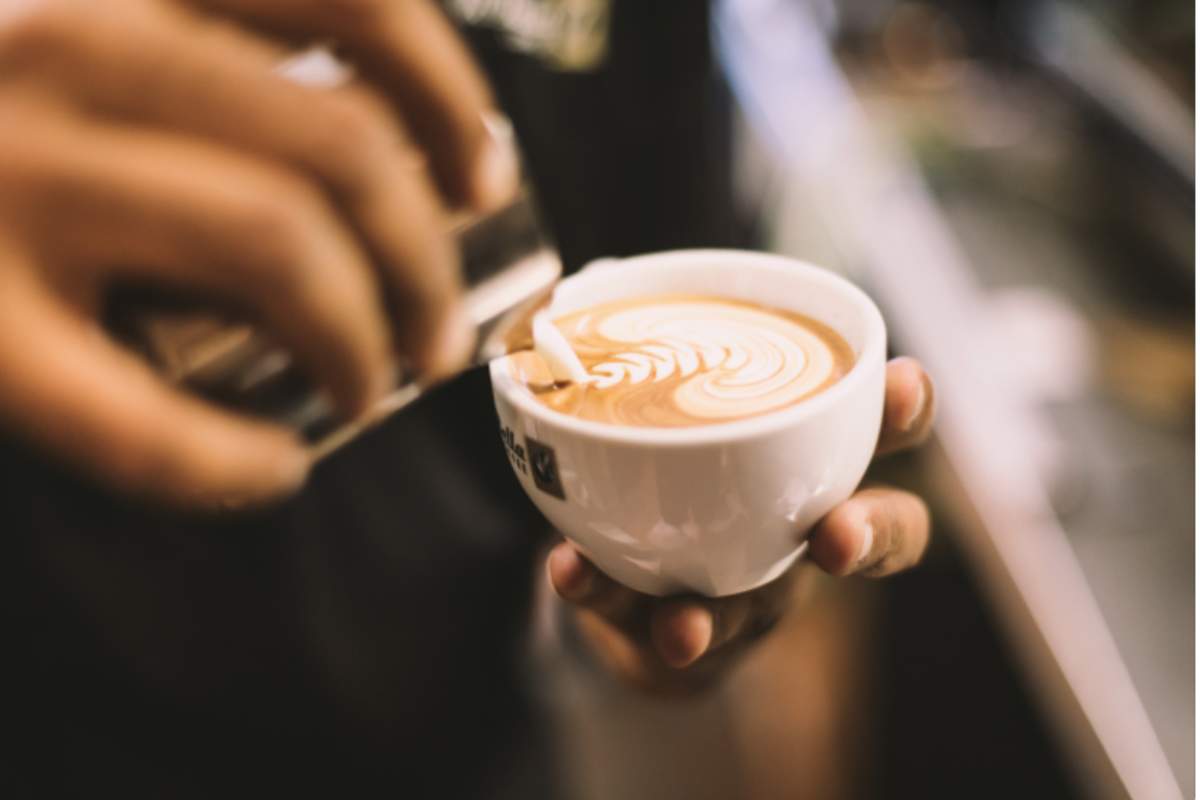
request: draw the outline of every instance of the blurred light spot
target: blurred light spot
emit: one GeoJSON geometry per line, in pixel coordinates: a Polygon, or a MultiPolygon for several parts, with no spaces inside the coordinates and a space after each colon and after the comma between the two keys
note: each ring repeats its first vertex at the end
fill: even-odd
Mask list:
{"type": "Polygon", "coordinates": [[[961,28],[947,15],[924,3],[902,3],[893,11],[884,27],[881,44],[887,63],[900,80],[918,89],[927,90],[944,89],[956,83],[962,75],[965,64],[964,52],[965,42],[961,28]]]}

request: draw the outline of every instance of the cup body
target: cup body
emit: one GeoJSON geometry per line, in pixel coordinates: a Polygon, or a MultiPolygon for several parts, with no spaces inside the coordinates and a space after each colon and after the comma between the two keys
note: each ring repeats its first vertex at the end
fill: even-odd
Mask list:
{"type": "Polygon", "coordinates": [[[886,335],[883,320],[874,303],[855,286],[828,271],[785,257],[738,251],[692,249],[603,261],[559,283],[549,310],[554,317],[606,302],[662,294],[710,295],[747,301],[804,314],[835,329],[858,357],[851,371],[833,386],[801,402],[770,413],[719,424],[673,429],[617,426],[574,418],[543,406],[516,378],[504,358],[491,362],[491,379],[503,442],[518,481],[547,519],[609,576],[637,590],[658,596],[687,592],[719,596],[751,590],[779,576],[800,556],[808,531],[824,514],[849,497],[867,470],[878,437],[883,411],[886,335]]]}

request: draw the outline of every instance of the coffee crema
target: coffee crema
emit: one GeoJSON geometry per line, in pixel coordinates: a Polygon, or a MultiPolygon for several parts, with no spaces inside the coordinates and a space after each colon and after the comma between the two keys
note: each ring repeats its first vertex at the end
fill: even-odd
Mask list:
{"type": "Polygon", "coordinates": [[[852,368],[856,356],[844,339],[826,325],[804,315],[722,297],[667,295],[601,304],[554,320],[587,371],[588,380],[564,385],[531,379],[527,361],[514,360],[514,375],[528,384],[539,402],[555,410],[578,418],[613,424],[644,427],[682,427],[716,424],[764,414],[799,402],[833,385],[852,368]]]}

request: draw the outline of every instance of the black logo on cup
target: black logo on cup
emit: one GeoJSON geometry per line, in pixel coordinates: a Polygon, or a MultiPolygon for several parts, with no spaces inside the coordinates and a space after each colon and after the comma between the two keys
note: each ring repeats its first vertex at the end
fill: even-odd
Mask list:
{"type": "Polygon", "coordinates": [[[525,441],[535,485],[541,490],[560,499],[565,499],[565,495],[562,485],[553,449],[533,439],[526,437],[525,441]]]}

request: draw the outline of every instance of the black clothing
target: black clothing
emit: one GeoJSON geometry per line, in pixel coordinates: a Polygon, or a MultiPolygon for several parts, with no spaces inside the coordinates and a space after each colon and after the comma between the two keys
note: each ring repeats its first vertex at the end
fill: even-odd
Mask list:
{"type": "MultiPolygon", "coordinates": [[[[536,709],[522,655],[536,555],[547,529],[511,476],[497,433],[487,377],[480,369],[433,393],[321,465],[301,495],[272,510],[220,518],[191,517],[150,509],[109,493],[10,440],[0,440],[0,495],[6,512],[0,535],[3,724],[12,746],[0,751],[0,793],[10,797],[71,795],[183,797],[336,793],[340,796],[535,798],[555,796],[556,760],[536,709]]],[[[703,4],[629,1],[613,7],[607,62],[587,73],[559,72],[536,57],[507,49],[493,28],[468,31],[518,131],[569,268],[596,256],[741,242],[730,200],[727,99],[714,73],[703,4]]]]}

